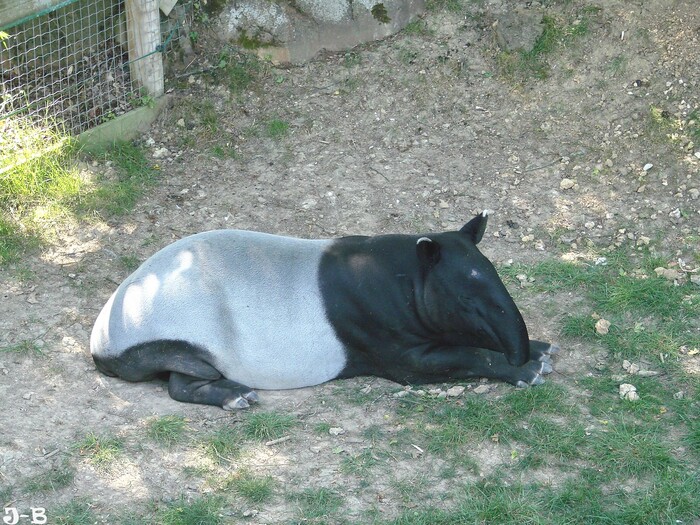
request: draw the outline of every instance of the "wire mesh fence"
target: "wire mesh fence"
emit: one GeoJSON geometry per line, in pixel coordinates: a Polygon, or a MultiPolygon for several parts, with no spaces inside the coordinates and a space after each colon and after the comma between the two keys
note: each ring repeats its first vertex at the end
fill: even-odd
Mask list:
{"type": "MultiPolygon", "coordinates": [[[[124,0],[67,0],[52,7],[0,28],[0,70],[2,77],[0,92],[0,142],[3,134],[6,142],[11,135],[11,128],[27,126],[59,128],[65,133],[74,135],[112,119],[136,107],[149,103],[149,96],[132,77],[131,70],[134,62],[142,58],[129,56],[128,15],[124,0]]],[[[163,17],[164,21],[154,20],[155,26],[166,32],[161,40],[162,44],[147,54],[162,53],[171,46],[177,33],[177,21],[163,17]]],[[[160,17],[156,9],[150,16],[160,17]]]]}

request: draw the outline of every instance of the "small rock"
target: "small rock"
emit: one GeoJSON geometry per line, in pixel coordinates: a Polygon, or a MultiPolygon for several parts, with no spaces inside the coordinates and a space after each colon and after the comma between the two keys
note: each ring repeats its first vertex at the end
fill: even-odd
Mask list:
{"type": "Polygon", "coordinates": [[[409,393],[410,392],[406,390],[402,390],[393,394],[393,397],[400,398],[407,396],[409,393]]]}
{"type": "Polygon", "coordinates": [[[694,154],[695,157],[700,159],[700,151],[696,151],[694,154]]]}
{"type": "Polygon", "coordinates": [[[638,376],[643,377],[653,377],[659,375],[659,371],[649,370],[639,370],[637,373],[638,376]]]}
{"type": "Polygon", "coordinates": [[[631,401],[635,401],[639,400],[639,396],[637,390],[635,386],[631,384],[624,383],[619,386],[619,395],[621,399],[625,399],[631,401]]]}
{"type": "Polygon", "coordinates": [[[649,163],[648,163],[644,165],[643,170],[643,171],[647,172],[653,168],[653,164],[649,163]]]}
{"type": "Polygon", "coordinates": [[[168,156],[170,152],[166,147],[155,149],[152,155],[154,159],[162,158],[168,156]]]}
{"type": "Polygon", "coordinates": [[[606,320],[601,318],[596,322],[595,326],[596,332],[600,335],[605,335],[609,333],[609,329],[611,325],[611,323],[610,322],[606,320]]]}
{"type": "Polygon", "coordinates": [[[629,362],[628,360],[624,360],[622,365],[625,370],[630,374],[635,375],[633,374],[638,374],[640,371],[640,366],[634,363],[629,362]]]}
{"type": "Polygon", "coordinates": [[[440,200],[439,203],[439,208],[444,209],[446,209],[450,207],[449,203],[443,200],[440,200]]]}
{"type": "Polygon", "coordinates": [[[690,278],[691,283],[695,284],[696,286],[700,286],[700,274],[692,274],[690,278]]]}
{"type": "Polygon", "coordinates": [[[684,397],[684,392],[682,391],[680,391],[673,394],[674,399],[679,400],[683,399],[684,397]]]}
{"type": "Polygon", "coordinates": [[[338,436],[346,433],[345,429],[344,429],[340,427],[331,427],[329,430],[329,434],[333,436],[338,436]]]}
{"type": "Polygon", "coordinates": [[[463,394],[465,390],[465,386],[453,386],[446,391],[446,395],[449,397],[457,397],[463,394]]]}
{"type": "Polygon", "coordinates": [[[668,280],[673,281],[680,278],[680,273],[675,270],[670,269],[661,267],[657,267],[654,271],[658,277],[662,277],[668,280]]]}
{"type": "Polygon", "coordinates": [[[691,199],[696,200],[699,198],[700,198],[700,189],[696,188],[691,188],[688,192],[691,198],[691,199]]]}
{"type": "Polygon", "coordinates": [[[185,126],[185,122],[184,118],[180,118],[176,123],[177,126],[181,128],[184,128],[185,126]]]}
{"type": "Polygon", "coordinates": [[[34,394],[33,392],[29,392],[22,395],[22,398],[26,400],[31,400],[31,399],[34,394]]]}
{"type": "Polygon", "coordinates": [[[650,244],[651,239],[648,237],[644,236],[640,236],[637,241],[637,245],[640,246],[646,246],[650,244]]]}
{"type": "Polygon", "coordinates": [[[573,188],[576,184],[574,180],[567,178],[565,178],[561,180],[560,185],[560,189],[565,190],[567,190],[573,188]]]}
{"type": "Polygon", "coordinates": [[[483,384],[474,388],[473,392],[477,394],[484,394],[489,392],[491,388],[487,385],[483,384]]]}
{"type": "Polygon", "coordinates": [[[676,208],[669,213],[669,217],[670,217],[673,219],[680,219],[682,214],[679,208],[676,208]]]}

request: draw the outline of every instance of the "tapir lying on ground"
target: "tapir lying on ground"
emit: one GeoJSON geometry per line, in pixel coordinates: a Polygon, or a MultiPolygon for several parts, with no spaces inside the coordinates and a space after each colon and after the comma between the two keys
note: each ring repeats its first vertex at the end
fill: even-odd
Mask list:
{"type": "Polygon", "coordinates": [[[337,378],[374,374],[400,383],[437,383],[476,377],[496,378],[522,387],[543,382],[542,375],[551,372],[550,356],[558,347],[529,339],[524,320],[492,264],[477,248],[487,226],[486,212],[468,222],[460,231],[423,236],[403,235],[357,236],[328,240],[306,240],[238,230],[209,231],[181,239],[153,255],[118,287],[98,316],[91,335],[91,351],[97,367],[101,372],[130,381],[144,381],[160,376],[167,378],[170,396],[175,400],[219,406],[227,410],[246,407],[259,399],[253,389],[289,389],[319,384],[337,378]]]}

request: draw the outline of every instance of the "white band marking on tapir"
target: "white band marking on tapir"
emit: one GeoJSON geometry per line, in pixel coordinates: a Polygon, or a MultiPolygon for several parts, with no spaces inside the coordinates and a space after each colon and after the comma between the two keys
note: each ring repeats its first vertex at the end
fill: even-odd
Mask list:
{"type": "Polygon", "coordinates": [[[422,237],[417,240],[417,244],[419,244],[422,242],[433,242],[430,238],[426,237],[422,237]]]}

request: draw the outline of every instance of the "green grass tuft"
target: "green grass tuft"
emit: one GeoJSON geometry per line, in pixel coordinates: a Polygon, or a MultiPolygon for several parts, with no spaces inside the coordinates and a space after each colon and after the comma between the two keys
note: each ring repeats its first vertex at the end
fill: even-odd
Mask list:
{"type": "Polygon", "coordinates": [[[75,469],[69,463],[65,462],[55,467],[48,471],[36,476],[26,483],[25,487],[25,491],[31,494],[45,492],[55,491],[66,487],[72,483],[75,477],[75,469]]]}
{"type": "Polygon", "coordinates": [[[274,139],[280,139],[286,135],[289,130],[289,124],[285,121],[278,119],[272,119],[266,123],[265,128],[265,133],[267,137],[274,139]]]}
{"type": "Polygon", "coordinates": [[[205,496],[197,499],[191,500],[182,497],[158,512],[157,521],[160,525],[218,525],[223,523],[223,517],[221,513],[223,506],[223,500],[221,497],[209,496],[205,496]]]}
{"type": "Polygon", "coordinates": [[[244,424],[243,432],[246,437],[259,441],[267,441],[277,439],[283,436],[290,430],[296,426],[296,419],[292,416],[268,412],[254,412],[249,415],[244,424]]]}
{"type": "Polygon", "coordinates": [[[164,446],[171,446],[182,440],[186,427],[186,421],[184,417],[177,415],[168,415],[153,419],[148,423],[147,430],[147,434],[151,439],[164,446]]]}
{"type": "Polygon", "coordinates": [[[42,349],[33,341],[26,340],[13,345],[5,347],[0,347],[0,354],[6,353],[24,357],[44,357],[45,355],[42,349]]]}
{"type": "Polygon", "coordinates": [[[294,499],[297,501],[304,519],[308,520],[331,517],[339,511],[343,504],[343,498],[333,490],[324,487],[313,489],[309,488],[295,495],[294,499]]]}
{"type": "Polygon", "coordinates": [[[68,503],[51,510],[50,515],[47,510],[47,517],[51,520],[48,522],[57,525],[93,525],[98,520],[92,510],[92,505],[87,499],[75,499],[68,503]]]}
{"type": "Polygon", "coordinates": [[[98,436],[94,433],[90,433],[84,438],[73,446],[73,450],[78,450],[80,454],[87,457],[90,462],[99,470],[106,470],[112,467],[123,452],[124,444],[121,438],[109,436],[98,436]]]}
{"type": "Polygon", "coordinates": [[[230,484],[240,495],[253,504],[259,504],[268,501],[272,495],[275,482],[271,476],[257,476],[245,470],[239,472],[230,480],[230,484]]]}
{"type": "Polygon", "coordinates": [[[214,432],[203,441],[204,450],[211,459],[216,462],[228,462],[235,458],[240,454],[243,444],[243,439],[240,432],[235,427],[224,426],[214,432]]]}

